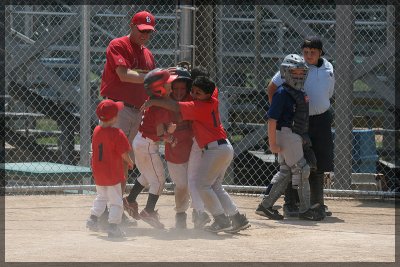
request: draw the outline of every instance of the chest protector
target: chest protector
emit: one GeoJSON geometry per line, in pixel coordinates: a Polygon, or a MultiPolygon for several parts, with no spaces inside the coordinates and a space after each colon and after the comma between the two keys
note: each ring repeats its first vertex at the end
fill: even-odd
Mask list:
{"type": "Polygon", "coordinates": [[[295,89],[289,86],[284,86],[284,88],[296,102],[296,109],[294,114],[292,130],[295,133],[301,136],[303,141],[303,147],[304,157],[311,169],[315,170],[317,167],[317,162],[315,154],[311,147],[312,147],[312,144],[308,134],[309,122],[309,105],[307,95],[303,91],[295,89]]]}
{"type": "Polygon", "coordinates": [[[309,119],[309,109],[308,100],[306,95],[303,91],[291,88],[290,86],[284,86],[285,91],[289,93],[291,97],[295,100],[296,104],[296,109],[294,114],[292,130],[295,133],[300,135],[301,136],[308,133],[309,119]]]}

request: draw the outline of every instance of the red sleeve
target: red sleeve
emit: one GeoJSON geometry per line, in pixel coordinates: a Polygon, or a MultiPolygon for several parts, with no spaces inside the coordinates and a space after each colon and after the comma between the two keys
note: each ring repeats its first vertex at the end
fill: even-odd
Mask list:
{"type": "Polygon", "coordinates": [[[128,139],[122,130],[115,128],[118,130],[115,139],[115,145],[116,151],[118,155],[122,155],[123,153],[131,151],[131,146],[129,143],[128,139]]]}
{"type": "Polygon", "coordinates": [[[178,102],[180,108],[180,112],[183,120],[194,120],[195,118],[196,113],[200,111],[197,110],[196,112],[195,103],[194,101],[189,101],[187,102],[178,102]]]}
{"type": "Polygon", "coordinates": [[[108,58],[113,64],[114,68],[116,68],[118,66],[128,67],[128,63],[126,61],[125,57],[123,56],[126,52],[125,53],[125,48],[118,43],[116,42],[111,42],[107,50],[107,54],[108,58]]]}

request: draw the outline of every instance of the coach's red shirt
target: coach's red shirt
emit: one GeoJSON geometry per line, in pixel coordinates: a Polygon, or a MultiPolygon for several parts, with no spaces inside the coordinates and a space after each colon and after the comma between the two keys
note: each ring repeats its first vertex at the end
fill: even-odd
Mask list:
{"type": "Polygon", "coordinates": [[[131,150],[131,147],[127,138],[123,131],[118,128],[96,126],[93,133],[92,142],[92,172],[96,185],[105,186],[109,186],[117,184],[127,179],[124,175],[122,154],[131,150]]]}
{"type": "Polygon", "coordinates": [[[122,82],[116,72],[116,68],[120,65],[129,69],[134,69],[151,70],[155,68],[154,58],[150,50],[143,46],[140,46],[131,42],[128,36],[117,38],[112,40],[106,50],[106,61],[102,77],[100,92],[101,96],[125,102],[135,106],[135,107],[140,108],[141,106],[148,97],[144,89],[144,85],[127,82],[122,82]]]}
{"type": "Polygon", "coordinates": [[[226,139],[227,137],[226,133],[220,121],[220,118],[218,106],[218,101],[215,97],[211,97],[209,100],[205,101],[195,100],[187,102],[179,102],[180,110],[183,120],[192,120],[192,127],[196,140],[198,143],[200,148],[203,148],[207,144],[211,142],[215,141],[219,139],[226,139]]]}
{"type": "Polygon", "coordinates": [[[160,139],[157,135],[157,131],[156,129],[157,125],[162,124],[166,124],[170,122],[171,122],[171,118],[169,114],[168,110],[165,109],[160,107],[153,106],[144,111],[144,112],[141,124],[139,127],[139,131],[141,132],[143,137],[146,137],[151,139],[156,142],[161,140],[160,139]]]}

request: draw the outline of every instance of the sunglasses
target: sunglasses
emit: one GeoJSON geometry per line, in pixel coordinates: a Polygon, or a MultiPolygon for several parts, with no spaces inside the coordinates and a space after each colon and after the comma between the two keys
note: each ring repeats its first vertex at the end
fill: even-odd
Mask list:
{"type": "Polygon", "coordinates": [[[137,28],[138,31],[143,34],[149,34],[153,32],[152,30],[142,30],[142,31],[137,28]]]}

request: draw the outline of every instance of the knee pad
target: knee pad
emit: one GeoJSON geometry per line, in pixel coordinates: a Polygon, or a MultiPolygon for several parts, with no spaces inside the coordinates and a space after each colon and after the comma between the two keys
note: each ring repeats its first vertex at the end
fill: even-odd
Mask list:
{"type": "Polygon", "coordinates": [[[310,168],[305,159],[303,158],[291,167],[292,181],[292,186],[294,189],[298,189],[300,185],[306,182],[308,183],[308,179],[310,175],[310,168]]]}
{"type": "Polygon", "coordinates": [[[284,180],[291,175],[291,170],[289,166],[285,164],[281,164],[280,167],[279,172],[274,175],[271,181],[272,184],[278,183],[279,181],[284,180]]]}
{"type": "Polygon", "coordinates": [[[276,173],[271,181],[272,186],[268,195],[263,200],[263,205],[267,207],[272,207],[274,203],[275,203],[284,192],[291,178],[291,176],[290,167],[286,165],[282,164],[278,173],[276,173]]]}

